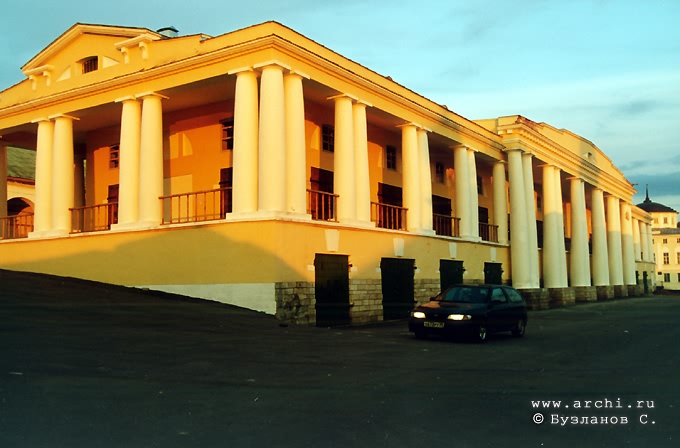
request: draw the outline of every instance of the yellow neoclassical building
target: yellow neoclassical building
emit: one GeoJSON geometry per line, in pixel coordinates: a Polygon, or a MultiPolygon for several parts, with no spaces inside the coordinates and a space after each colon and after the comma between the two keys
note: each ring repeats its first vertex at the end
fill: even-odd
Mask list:
{"type": "Polygon", "coordinates": [[[651,214],[653,220],[652,225],[653,250],[655,255],[656,265],[656,278],[658,287],[668,290],[680,290],[680,227],[678,221],[678,212],[670,207],[650,200],[648,189],[645,200],[637,206],[651,214]]]}
{"type": "MultiPolygon", "coordinates": [[[[36,150],[34,214],[21,214],[32,226],[22,239],[9,231],[0,242],[0,268],[50,273],[203,297],[276,314],[279,318],[322,325],[363,322],[404,317],[413,305],[452,283],[511,283],[523,293],[533,309],[644,293],[654,286],[654,267],[650,228],[651,215],[632,204],[633,187],[602,151],[581,136],[518,116],[471,121],[280,24],[268,22],[215,37],[204,35],[178,36],[178,31],[76,24],[22,67],[27,79],[0,93],[0,151],[9,146],[36,150]]],[[[15,216],[0,218],[9,229],[18,221],[15,216]]]]}

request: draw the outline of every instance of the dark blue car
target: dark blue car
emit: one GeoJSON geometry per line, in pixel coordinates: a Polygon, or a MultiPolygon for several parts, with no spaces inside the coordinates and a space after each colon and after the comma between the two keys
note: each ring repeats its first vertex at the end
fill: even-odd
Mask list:
{"type": "Polygon", "coordinates": [[[527,322],[527,305],[519,293],[511,287],[498,285],[458,285],[447,289],[426,303],[415,308],[411,313],[409,321],[409,330],[414,333],[416,337],[421,338],[431,334],[445,335],[458,334],[468,334],[481,343],[486,341],[488,334],[497,332],[510,331],[515,337],[522,337],[525,333],[527,322]]]}

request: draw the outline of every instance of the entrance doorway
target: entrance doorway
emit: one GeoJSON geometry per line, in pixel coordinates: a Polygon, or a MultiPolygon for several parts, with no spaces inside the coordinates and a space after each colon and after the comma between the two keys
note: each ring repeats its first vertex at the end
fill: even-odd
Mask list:
{"type": "Polygon", "coordinates": [[[414,306],[414,279],[415,259],[391,258],[382,258],[380,267],[382,280],[383,312],[383,320],[398,319],[409,317],[410,313],[414,306]]]}
{"type": "Polygon", "coordinates": [[[345,325],[350,324],[350,317],[348,255],[316,254],[314,263],[315,273],[316,325],[322,327],[345,325]]]}

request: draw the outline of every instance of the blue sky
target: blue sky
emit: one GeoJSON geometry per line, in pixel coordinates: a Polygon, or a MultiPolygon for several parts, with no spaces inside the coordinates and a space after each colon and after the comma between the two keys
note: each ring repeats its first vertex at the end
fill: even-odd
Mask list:
{"type": "Polygon", "coordinates": [[[253,1],[119,0],[113,2],[94,0],[63,0],[59,2],[4,0],[0,20],[0,91],[23,79],[20,67],[76,22],[157,28],[173,25],[183,34],[205,33],[214,36],[268,20],[277,20],[325,46],[386,76],[467,118],[474,119],[516,114],[574,132],[592,141],[605,152],[639,190],[635,203],[643,200],[645,184],[649,184],[651,199],[680,210],[680,0],[525,0],[363,1],[257,0],[253,1]]]}

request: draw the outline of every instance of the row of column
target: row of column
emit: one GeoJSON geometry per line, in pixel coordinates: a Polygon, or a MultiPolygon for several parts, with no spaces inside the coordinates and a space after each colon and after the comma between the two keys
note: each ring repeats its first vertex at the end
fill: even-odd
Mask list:
{"type": "Polygon", "coordinates": [[[359,101],[347,95],[340,95],[329,98],[334,101],[334,192],[339,195],[337,207],[337,215],[339,222],[351,225],[371,226],[370,184],[368,160],[368,145],[366,111],[367,103],[359,101]]]}
{"type": "Polygon", "coordinates": [[[427,130],[412,123],[401,126],[402,133],[403,185],[403,205],[407,210],[407,227],[409,231],[427,234],[434,234],[433,228],[432,201],[432,188],[428,138],[427,130]]]}
{"type": "MultiPolygon", "coordinates": [[[[596,188],[592,189],[592,260],[589,254],[585,183],[581,178],[569,178],[571,198],[571,232],[570,265],[567,269],[561,170],[553,165],[542,165],[543,209],[543,278],[545,288],[556,288],[636,284],[635,260],[650,260],[651,235],[648,225],[632,218],[632,206],[611,195],[605,196],[603,190],[596,188]]],[[[538,259],[533,179],[532,156],[519,150],[511,150],[507,152],[509,164],[512,244],[511,249],[513,283],[520,288],[535,288],[539,286],[538,259]]]]}
{"type": "Polygon", "coordinates": [[[113,228],[146,228],[158,226],[161,221],[162,207],[159,197],[163,195],[163,139],[162,104],[163,96],[153,93],[149,93],[119,100],[122,104],[120,141],[119,146],[119,192],[118,223],[113,228]]]}
{"type": "Polygon", "coordinates": [[[273,62],[231,72],[237,76],[236,83],[234,113],[233,186],[233,216],[241,216],[255,213],[264,214],[288,213],[306,215],[306,158],[304,116],[304,104],[302,80],[308,77],[278,63],[273,62]],[[261,76],[258,93],[258,75],[261,76]]]}
{"type": "Polygon", "coordinates": [[[74,208],[75,200],[74,151],[73,138],[73,120],[76,118],[65,115],[59,115],[37,120],[38,125],[36,150],[34,231],[28,237],[59,236],[68,235],[71,229],[71,219],[70,208],[74,208]]]}

